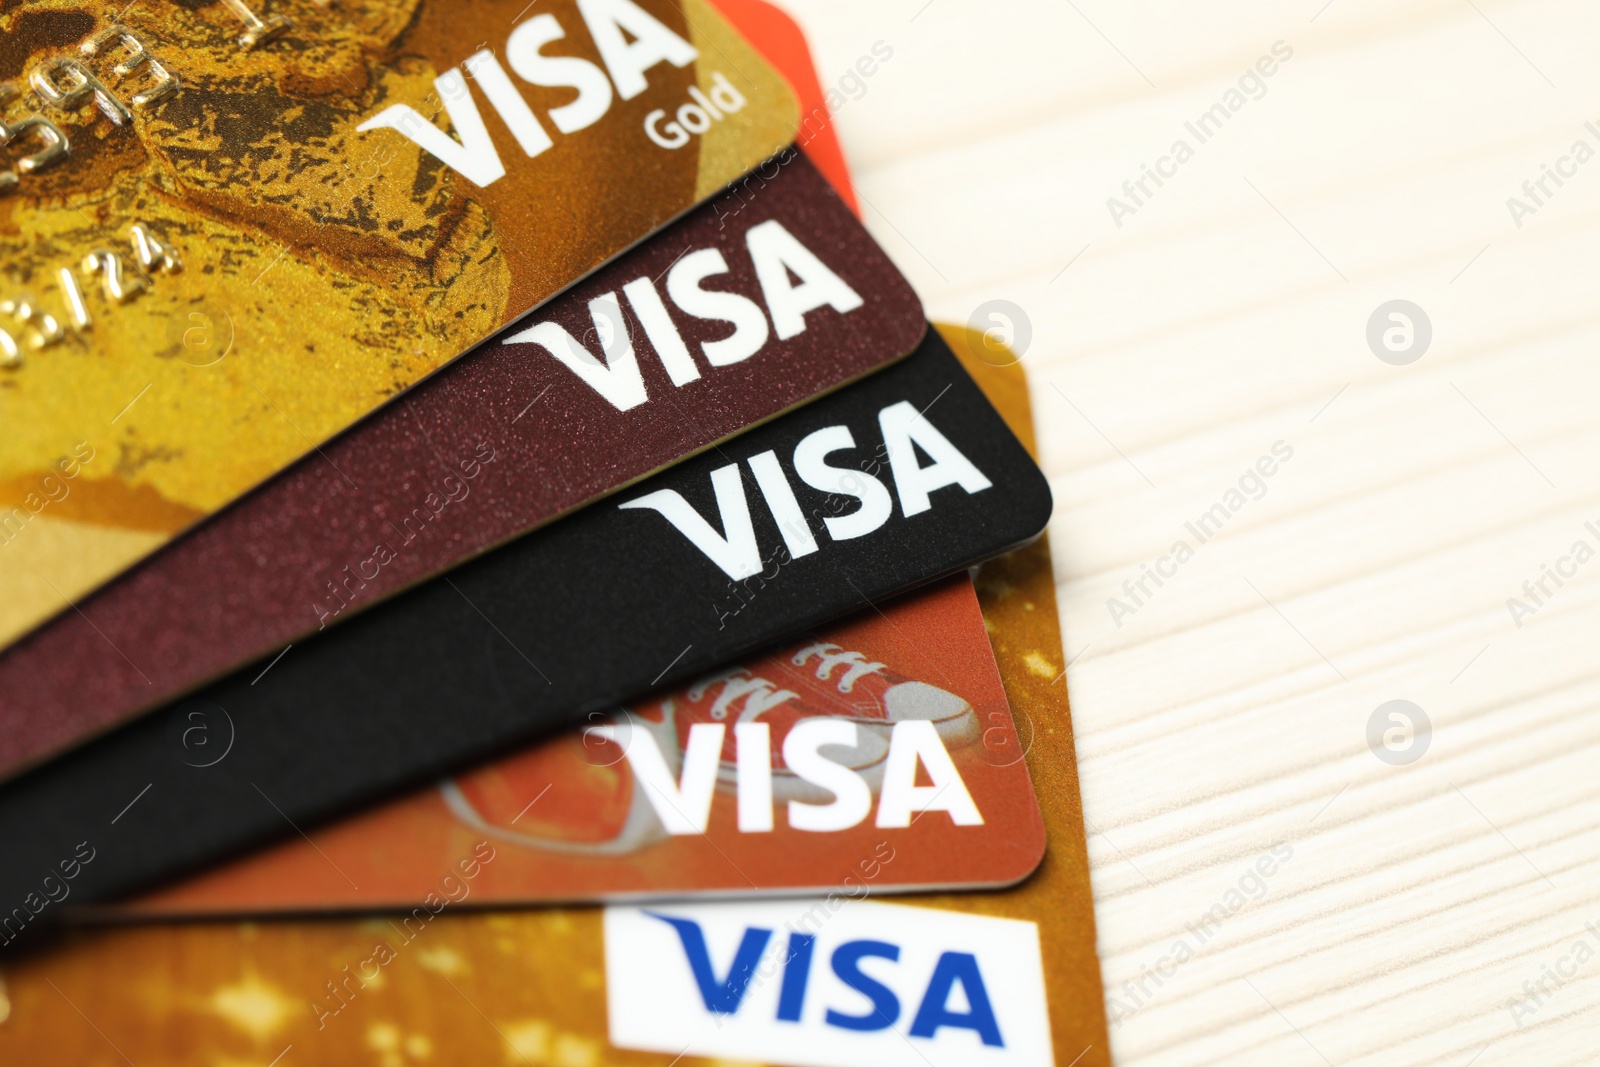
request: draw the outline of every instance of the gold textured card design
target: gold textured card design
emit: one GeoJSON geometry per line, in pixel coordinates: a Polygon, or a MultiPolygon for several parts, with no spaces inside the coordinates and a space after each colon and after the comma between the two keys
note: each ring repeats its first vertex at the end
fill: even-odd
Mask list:
{"type": "MultiPolygon", "coordinates": [[[[588,1067],[666,1064],[673,1056],[612,1045],[602,911],[590,908],[473,912],[475,887],[499,859],[493,842],[473,842],[439,871],[437,885],[412,911],[357,920],[158,924],[76,932],[54,949],[0,967],[0,1060],[6,1062],[141,1063],[251,1067],[362,1063],[396,1067],[454,1063],[588,1067]]],[[[943,911],[1022,921],[1037,927],[1050,1039],[1057,1067],[1105,1067],[1110,1063],[1080,800],[1049,549],[1042,541],[983,566],[977,577],[980,603],[1050,837],[1045,862],[1023,885],[1000,892],[895,899],[929,909],[928,930],[938,932],[943,911]]],[[[1025,445],[1033,441],[1026,380],[1009,356],[976,334],[944,328],[947,340],[1025,445]]],[[[878,876],[884,857],[868,850],[858,864],[837,871],[847,897],[878,876]]],[[[674,1061],[683,1067],[707,1067],[728,1062],[688,1054],[674,1061]]]]}
{"type": "Polygon", "coordinates": [[[77,0],[36,0],[0,7],[0,447],[0,639],[3,645],[708,196],[792,140],[798,112],[788,85],[704,0],[265,0],[99,5],[77,0]]]}

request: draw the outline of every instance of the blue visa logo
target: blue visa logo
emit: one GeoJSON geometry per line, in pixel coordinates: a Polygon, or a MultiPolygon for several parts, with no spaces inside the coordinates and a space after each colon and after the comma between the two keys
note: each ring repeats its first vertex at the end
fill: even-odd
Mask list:
{"type": "Polygon", "coordinates": [[[818,900],[607,908],[605,923],[610,1037],[617,1047],[820,1067],[980,1067],[987,1064],[1053,1064],[1037,929],[1029,922],[832,897],[818,900]]]}

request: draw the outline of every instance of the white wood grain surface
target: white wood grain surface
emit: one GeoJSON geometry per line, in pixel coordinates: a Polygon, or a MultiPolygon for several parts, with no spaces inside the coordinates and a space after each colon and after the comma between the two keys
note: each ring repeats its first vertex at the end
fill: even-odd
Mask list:
{"type": "Polygon", "coordinates": [[[1115,3],[1110,0],[789,0],[812,38],[825,83],[843,87],[839,123],[870,227],[917,286],[933,318],[963,322],[992,299],[1012,302],[1057,505],[1053,528],[1103,957],[1115,1055],[1122,1064],[1507,1064],[1595,1062],[1600,1001],[1600,560],[1570,556],[1576,541],[1600,551],[1600,65],[1600,8],[1573,0],[1331,0],[1115,3]],[[1431,347],[1409,366],[1380,361],[1366,342],[1368,317],[1394,298],[1418,304],[1432,324],[1431,347]],[[1414,701],[1432,724],[1421,759],[1391,766],[1368,747],[1368,718],[1390,699],[1414,701]],[[1293,53],[1202,145],[1188,128],[1279,42],[1293,53]],[[1195,152],[1117,226],[1106,203],[1183,138],[1195,152]],[[1182,539],[1195,551],[1133,600],[1125,591],[1182,539]],[[1227,493],[1278,441],[1294,455],[1231,501],[1227,493]],[[847,73],[881,39],[895,54],[868,79],[847,73]],[[1186,526],[1220,502],[1227,518],[1203,544],[1186,526]],[[1521,186],[1559,165],[1569,173],[1532,200],[1521,186]],[[1293,853],[1263,877],[1253,866],[1275,846],[1293,853]],[[1513,217],[1510,196],[1538,210],[1513,217]],[[1536,610],[1514,620],[1510,597],[1536,610]],[[1580,139],[1597,158],[1570,156],[1580,139]]]}

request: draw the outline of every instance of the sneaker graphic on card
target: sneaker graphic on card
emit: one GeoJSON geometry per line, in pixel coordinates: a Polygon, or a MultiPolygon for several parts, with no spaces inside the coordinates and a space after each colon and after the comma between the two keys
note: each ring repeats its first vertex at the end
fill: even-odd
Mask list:
{"type": "MultiPolygon", "coordinates": [[[[440,790],[447,808],[463,823],[495,839],[545,851],[584,855],[615,855],[631,853],[668,837],[625,759],[625,742],[608,738],[590,726],[550,740],[484,769],[442,782],[440,790]]],[[[679,751],[673,727],[659,707],[624,711],[593,724],[649,731],[675,777],[679,772],[679,751]]]]}
{"type": "Polygon", "coordinates": [[[844,649],[837,644],[819,641],[799,648],[785,661],[780,677],[818,707],[836,714],[875,726],[887,736],[894,723],[911,720],[932,721],[947,748],[975,742],[980,732],[977,714],[970,703],[961,696],[894,671],[883,663],[870,660],[861,652],[844,649]]]}
{"type": "MultiPolygon", "coordinates": [[[[726,723],[717,787],[726,792],[737,791],[737,744],[734,726],[739,723],[762,722],[770,727],[773,799],[778,802],[828,803],[834,795],[825,788],[809,783],[786,768],[782,755],[784,742],[792,728],[801,721],[817,718],[841,718],[806,703],[795,691],[785,688],[741,665],[700,679],[661,703],[675,717],[680,755],[692,726],[698,723],[726,723]]],[[[819,753],[861,775],[876,796],[881,785],[883,765],[888,751],[887,735],[871,729],[858,729],[856,746],[823,746],[819,753]]],[[[758,662],[761,667],[777,662],[781,657],[770,657],[758,662]]]]}

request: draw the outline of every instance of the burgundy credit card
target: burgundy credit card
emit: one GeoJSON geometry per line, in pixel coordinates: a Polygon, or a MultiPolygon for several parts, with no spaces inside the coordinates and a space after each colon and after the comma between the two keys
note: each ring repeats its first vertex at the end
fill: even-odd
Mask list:
{"type": "Polygon", "coordinates": [[[811,164],[792,149],[393,403],[0,655],[0,777],[10,774],[496,545],[912,352],[926,329],[920,304],[906,281],[811,164]]]}

